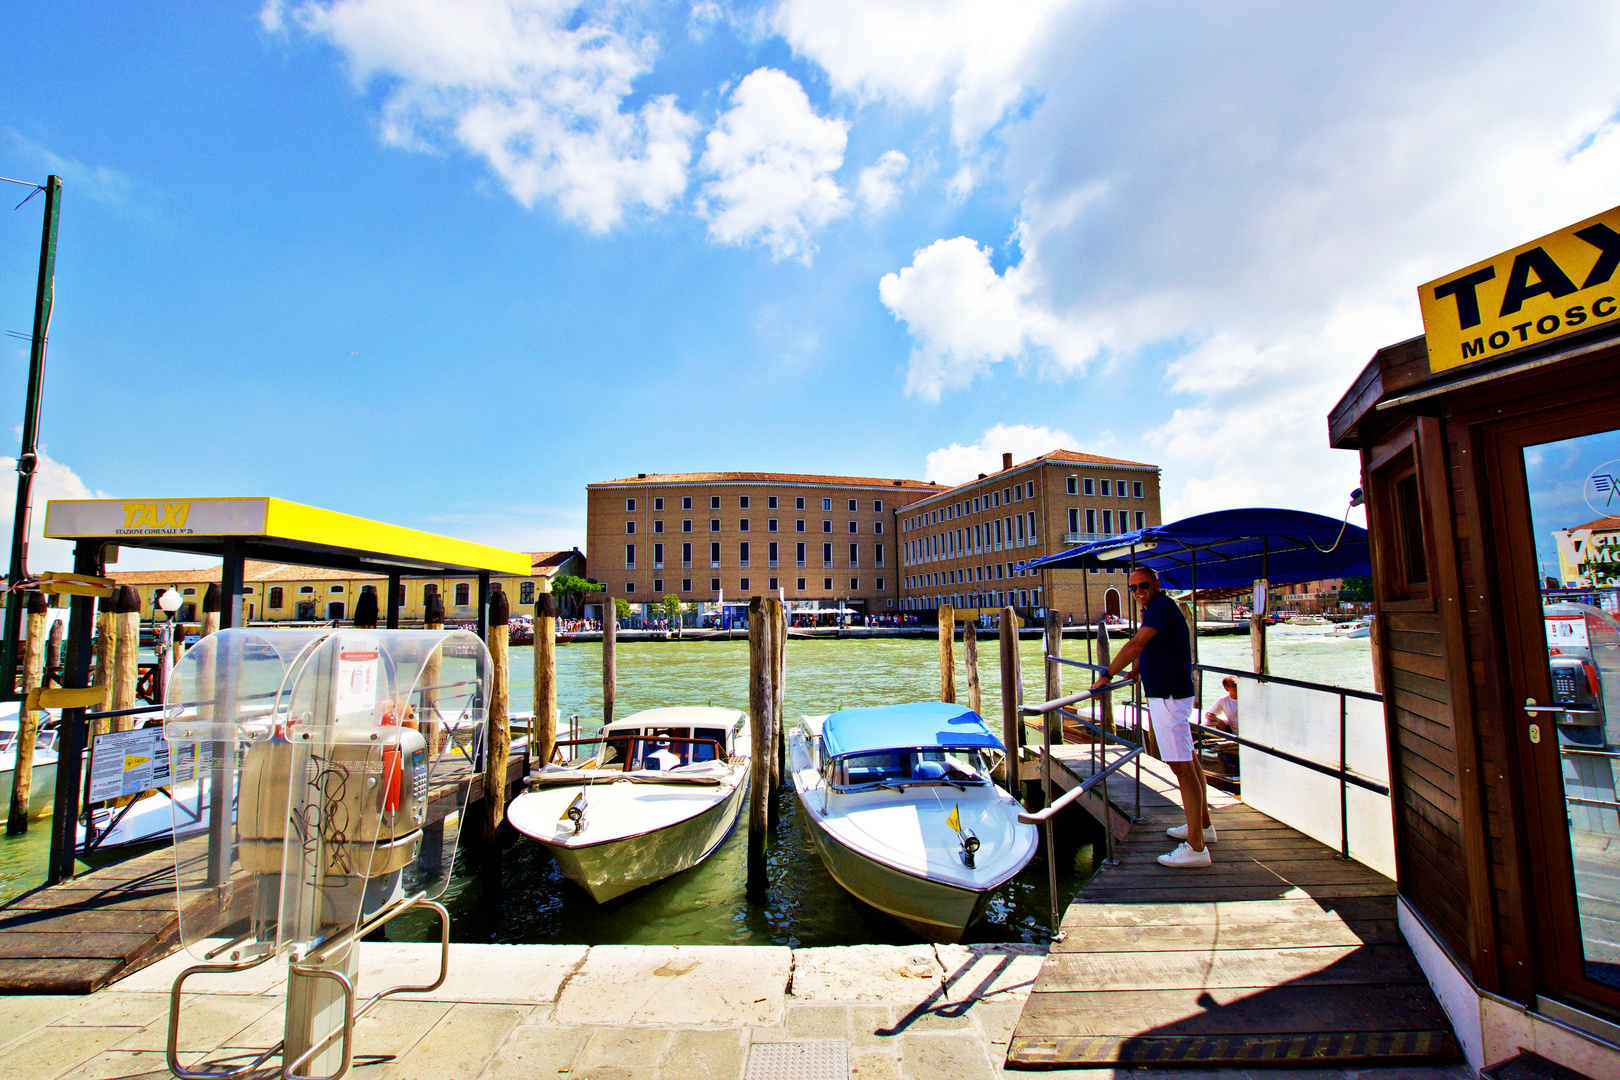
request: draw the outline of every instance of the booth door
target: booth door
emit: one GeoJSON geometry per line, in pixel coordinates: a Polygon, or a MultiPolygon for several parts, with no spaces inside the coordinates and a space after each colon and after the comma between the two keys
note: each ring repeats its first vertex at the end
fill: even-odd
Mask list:
{"type": "Polygon", "coordinates": [[[1620,1012],[1620,719],[1620,489],[1620,405],[1610,400],[1603,408],[1588,406],[1549,420],[1523,421],[1498,428],[1496,446],[1507,535],[1499,555],[1512,697],[1507,714],[1518,747],[1525,803],[1538,843],[1533,843],[1546,962],[1543,973],[1549,991],[1620,1012]]]}

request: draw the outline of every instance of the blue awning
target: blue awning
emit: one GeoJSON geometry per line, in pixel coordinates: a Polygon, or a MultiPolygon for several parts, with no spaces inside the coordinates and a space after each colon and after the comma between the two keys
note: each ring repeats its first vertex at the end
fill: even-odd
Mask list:
{"type": "Polygon", "coordinates": [[[1198,590],[1247,587],[1263,576],[1275,585],[1370,575],[1367,534],[1364,529],[1315,513],[1273,508],[1249,508],[1212,512],[1099,540],[1024,564],[1033,569],[1125,568],[1133,564],[1156,570],[1166,588],[1192,589],[1195,563],[1198,590]]]}
{"type": "Polygon", "coordinates": [[[841,710],[828,716],[823,725],[823,743],[830,757],[887,750],[937,747],[955,749],[1004,749],[1001,740],[992,734],[978,714],[960,705],[938,702],[922,702],[841,710]]]}

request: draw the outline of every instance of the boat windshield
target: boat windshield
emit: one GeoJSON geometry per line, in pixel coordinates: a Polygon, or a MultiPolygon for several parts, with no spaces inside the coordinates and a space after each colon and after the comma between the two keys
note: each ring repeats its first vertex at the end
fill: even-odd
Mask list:
{"type": "Polygon", "coordinates": [[[988,770],[980,751],[966,748],[960,749],[923,748],[848,755],[834,761],[833,787],[851,789],[877,785],[900,786],[915,784],[946,784],[963,785],[988,783],[988,770]]]}

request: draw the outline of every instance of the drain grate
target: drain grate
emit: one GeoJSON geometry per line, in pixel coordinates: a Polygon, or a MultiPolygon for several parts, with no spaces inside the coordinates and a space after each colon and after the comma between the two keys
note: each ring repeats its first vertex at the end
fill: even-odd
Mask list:
{"type": "Polygon", "coordinates": [[[848,1044],[844,1039],[812,1042],[780,1042],[754,1043],[750,1047],[744,1080],[849,1080],[848,1044]]]}

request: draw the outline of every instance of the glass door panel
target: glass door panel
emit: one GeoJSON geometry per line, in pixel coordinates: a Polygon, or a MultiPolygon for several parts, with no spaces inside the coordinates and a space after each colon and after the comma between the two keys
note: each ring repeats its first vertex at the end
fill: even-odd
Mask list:
{"type": "Polygon", "coordinates": [[[1561,784],[1563,834],[1556,841],[1567,842],[1571,881],[1578,924],[1568,939],[1579,946],[1581,970],[1591,982],[1620,991],[1620,782],[1620,560],[1620,430],[1525,446],[1523,453],[1538,574],[1546,673],[1553,700],[1538,704],[1558,710],[1529,713],[1531,743],[1556,746],[1561,784]]]}

